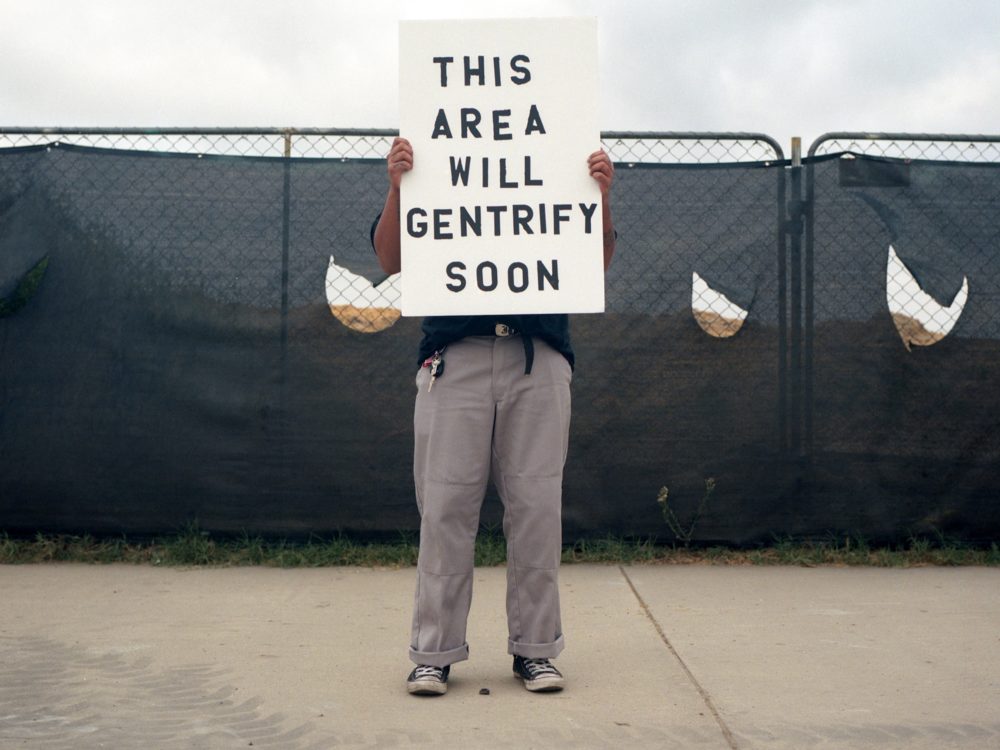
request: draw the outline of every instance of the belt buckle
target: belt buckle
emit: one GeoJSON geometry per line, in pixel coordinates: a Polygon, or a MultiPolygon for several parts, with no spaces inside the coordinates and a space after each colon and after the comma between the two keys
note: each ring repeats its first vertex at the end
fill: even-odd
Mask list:
{"type": "Polygon", "coordinates": [[[497,323],[495,326],[495,335],[499,337],[509,337],[512,333],[512,329],[507,325],[503,323],[497,323]]]}

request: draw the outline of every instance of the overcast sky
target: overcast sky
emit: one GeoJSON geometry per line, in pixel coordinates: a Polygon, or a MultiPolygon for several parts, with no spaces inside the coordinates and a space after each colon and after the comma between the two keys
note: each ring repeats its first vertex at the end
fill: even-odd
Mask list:
{"type": "Polygon", "coordinates": [[[422,0],[383,3],[379,0],[157,0],[58,0],[42,3],[0,0],[0,126],[197,126],[398,127],[398,23],[399,19],[590,15],[599,17],[602,130],[664,130],[753,131],[771,134],[787,149],[790,136],[802,135],[805,146],[824,131],[841,130],[971,133],[1000,133],[1000,0],[673,0],[515,0],[495,4],[422,0]]]}

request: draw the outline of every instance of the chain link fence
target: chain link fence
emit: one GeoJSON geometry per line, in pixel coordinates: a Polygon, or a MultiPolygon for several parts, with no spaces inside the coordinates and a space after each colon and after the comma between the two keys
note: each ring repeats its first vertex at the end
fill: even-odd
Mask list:
{"type": "MultiPolygon", "coordinates": [[[[396,132],[388,130],[259,129],[230,130],[216,129],[42,129],[10,128],[0,130],[0,148],[78,146],[86,148],[196,156],[294,157],[295,181],[289,181],[295,218],[289,222],[293,228],[308,227],[316,236],[332,237],[339,246],[357,238],[357,227],[330,223],[316,207],[322,200],[350,208],[352,202],[373,200],[382,186],[363,162],[385,158],[396,132]],[[359,163],[356,178],[334,195],[324,193],[321,181],[326,169],[305,161],[314,159],[359,163]]],[[[783,159],[780,146],[769,137],[757,134],[638,133],[605,133],[601,141],[612,158],[628,169],[646,166],[761,163],[768,166],[783,159]]],[[[385,279],[370,263],[353,259],[364,271],[364,276],[339,264],[331,257],[326,282],[327,294],[334,316],[355,330],[374,333],[385,329],[398,319],[399,288],[396,277],[385,279]]],[[[143,210],[145,220],[160,219],[159,226],[132,225],[147,239],[171,234],[170,225],[196,226],[189,216],[169,211],[156,217],[143,210]]],[[[212,237],[201,238],[215,249],[218,267],[202,275],[206,279],[229,279],[237,287],[249,277],[224,272],[237,266],[230,259],[218,254],[220,246],[212,237]]],[[[740,315],[740,310],[721,301],[699,283],[695,296],[703,309],[717,308],[740,315]]],[[[699,316],[708,330],[728,334],[735,332],[736,318],[699,316]]],[[[217,194],[217,187],[203,182],[189,186],[187,177],[178,177],[178,190],[207,195],[217,194]]],[[[220,205],[237,206],[242,213],[252,209],[255,203],[229,191],[220,205]]],[[[106,204],[88,208],[106,215],[124,215],[120,208],[106,204]]],[[[190,240],[192,271],[203,258],[195,240],[190,240]]],[[[143,199],[126,184],[117,196],[138,202],[143,199]]],[[[289,290],[292,302],[310,297],[303,288],[289,290]]],[[[163,185],[163,174],[147,174],[149,184],[163,185]]],[[[633,197],[623,192],[622,205],[635,205],[633,197]]],[[[137,175],[120,178],[137,185],[143,180],[137,175]]],[[[291,279],[305,278],[291,269],[286,269],[291,279]]],[[[243,225],[238,215],[229,219],[243,225]]],[[[237,180],[237,186],[254,184],[237,180]]],[[[649,299],[651,313],[656,300],[649,299]]],[[[233,297],[233,290],[222,295],[233,297]]],[[[155,246],[148,251],[158,254],[155,246]]]]}
{"type": "Polygon", "coordinates": [[[809,217],[805,251],[803,406],[805,455],[812,461],[811,492],[831,502],[855,526],[888,530],[891,526],[932,527],[944,533],[961,526],[960,517],[995,517],[995,471],[1000,462],[1000,402],[990,384],[1000,373],[1000,274],[996,217],[1000,202],[1000,137],[979,136],[833,133],[820,137],[809,150],[805,201],[809,217]],[[870,501],[863,506],[849,505],[843,498],[861,490],[870,501]]]}
{"type": "MultiPolygon", "coordinates": [[[[369,232],[386,196],[385,162],[395,131],[298,129],[44,129],[0,128],[0,296],[34,298],[0,321],[3,475],[0,479],[0,525],[17,528],[155,531],[197,518],[208,529],[290,535],[343,530],[382,535],[417,527],[409,468],[412,377],[420,321],[400,317],[398,278],[384,276],[370,247],[369,232]]],[[[664,536],[656,490],[666,484],[678,519],[698,518],[698,539],[746,543],[777,533],[817,534],[834,527],[888,536],[931,523],[936,502],[965,530],[997,526],[996,511],[974,514],[988,481],[1000,406],[980,389],[994,374],[1000,292],[996,273],[997,141],[832,134],[814,143],[804,168],[792,167],[775,141],[761,134],[603,133],[602,143],[617,165],[613,204],[619,251],[606,279],[606,315],[575,317],[574,431],[566,475],[566,534],[664,536]],[[913,461],[931,455],[946,469],[973,458],[957,489],[933,483],[934,495],[911,480],[913,461]],[[963,435],[950,419],[978,399],[984,406],[963,435]],[[876,510],[864,510],[855,498],[874,489],[876,510]],[[711,504],[699,511],[706,480],[715,479],[711,504]],[[807,178],[799,196],[796,169],[807,178]]],[[[500,504],[490,495],[483,522],[499,525],[500,504]]]]}
{"type": "Polygon", "coordinates": [[[995,136],[982,135],[912,134],[872,133],[830,133],[820,136],[809,148],[809,157],[845,153],[868,156],[912,160],[923,160],[972,163],[1000,163],[1000,143],[995,136]]]}

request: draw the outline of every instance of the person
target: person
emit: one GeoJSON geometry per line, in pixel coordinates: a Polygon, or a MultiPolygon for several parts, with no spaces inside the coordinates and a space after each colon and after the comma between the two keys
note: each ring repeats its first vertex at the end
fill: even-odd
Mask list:
{"type": "MultiPolygon", "coordinates": [[[[513,670],[530,692],[561,691],[565,679],[551,662],[564,648],[557,579],[562,544],[561,513],[562,474],[567,452],[570,415],[570,384],[574,362],[566,314],[500,316],[440,316],[424,318],[419,352],[414,415],[414,481],[421,519],[417,577],[409,657],[416,665],[406,680],[409,693],[421,695],[445,694],[452,664],[467,659],[466,624],[472,596],[474,544],[487,483],[491,476],[504,506],[503,529],[507,544],[507,587],[508,653],[513,655],[513,670]]],[[[390,275],[400,270],[400,186],[403,175],[413,167],[414,155],[410,141],[397,136],[386,159],[389,185],[382,212],[372,225],[371,240],[382,269],[390,275]]],[[[602,195],[604,270],[614,255],[616,237],[612,222],[610,196],[615,171],[609,156],[601,149],[589,155],[586,164],[602,195]]]]}

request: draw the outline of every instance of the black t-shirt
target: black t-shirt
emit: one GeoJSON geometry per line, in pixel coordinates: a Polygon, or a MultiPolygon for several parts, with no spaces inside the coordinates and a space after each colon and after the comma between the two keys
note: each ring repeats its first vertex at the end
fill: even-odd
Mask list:
{"type": "MultiPolygon", "coordinates": [[[[570,340],[568,314],[539,314],[533,315],[499,316],[431,316],[424,318],[422,325],[423,337],[419,345],[418,366],[435,352],[456,341],[469,336],[486,335],[495,335],[496,323],[503,323],[514,329],[518,335],[537,338],[547,343],[566,358],[572,368],[576,363],[570,340]]],[[[374,251],[374,233],[382,213],[379,213],[372,224],[370,232],[370,240],[374,251]]],[[[526,349],[527,356],[530,345],[526,349]]]]}

